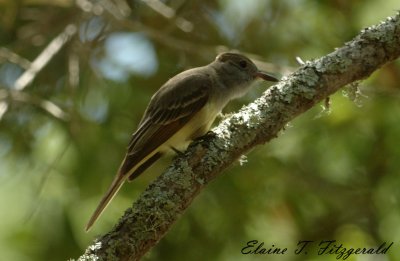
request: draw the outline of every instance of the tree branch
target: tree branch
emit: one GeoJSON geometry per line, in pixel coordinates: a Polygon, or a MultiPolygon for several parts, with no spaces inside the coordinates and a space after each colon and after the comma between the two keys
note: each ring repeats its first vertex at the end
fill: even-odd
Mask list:
{"type": "Polygon", "coordinates": [[[371,73],[386,63],[396,59],[400,54],[400,13],[375,26],[365,29],[354,39],[335,51],[317,60],[308,62],[291,75],[269,89],[257,100],[243,108],[237,113],[222,121],[219,126],[213,129],[212,133],[193,143],[183,155],[176,158],[170,167],[150,185],[110,232],[98,239],[93,245],[89,246],[85,254],[78,260],[138,260],[161,239],[204,187],[227,167],[235,162],[242,154],[246,153],[258,144],[262,144],[276,137],[288,122],[349,83],[368,77],[371,73]]]}

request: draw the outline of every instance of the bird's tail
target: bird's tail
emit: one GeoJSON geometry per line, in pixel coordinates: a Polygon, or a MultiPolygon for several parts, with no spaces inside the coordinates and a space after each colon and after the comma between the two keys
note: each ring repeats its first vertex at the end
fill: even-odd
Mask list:
{"type": "Polygon", "coordinates": [[[96,209],[92,215],[90,219],[85,228],[86,232],[90,230],[90,229],[102,213],[119,190],[123,184],[127,177],[126,175],[117,174],[106,194],[104,195],[96,209]]]}

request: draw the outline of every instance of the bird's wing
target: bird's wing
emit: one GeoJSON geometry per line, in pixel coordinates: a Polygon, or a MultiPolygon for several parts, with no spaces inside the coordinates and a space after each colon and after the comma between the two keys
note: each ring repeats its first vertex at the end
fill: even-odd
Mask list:
{"type": "Polygon", "coordinates": [[[164,85],[152,98],[143,118],[142,123],[133,135],[128,147],[128,151],[119,171],[120,175],[130,175],[131,170],[147,156],[157,148],[163,144],[177,132],[205,105],[209,98],[209,90],[211,87],[211,80],[205,75],[200,74],[189,76],[180,80],[178,85],[171,89],[164,85]]]}
{"type": "Polygon", "coordinates": [[[91,217],[86,227],[86,231],[89,230],[116,194],[128,177],[134,172],[132,179],[137,176],[158,159],[161,155],[157,153],[142,163],[146,157],[170,138],[178,131],[205,105],[209,98],[209,90],[211,87],[211,81],[207,75],[199,74],[191,74],[186,77],[178,79],[178,84],[173,88],[168,88],[168,84],[172,84],[172,79],[165,84],[152,98],[138,129],[133,135],[128,147],[128,151],[117,174],[108,190],[101,200],[95,211],[91,217]],[[140,164],[135,170],[132,169],[140,164]]]}

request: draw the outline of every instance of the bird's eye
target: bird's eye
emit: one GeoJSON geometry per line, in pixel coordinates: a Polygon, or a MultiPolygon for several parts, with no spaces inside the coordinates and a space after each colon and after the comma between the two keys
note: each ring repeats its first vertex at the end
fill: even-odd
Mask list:
{"type": "Polygon", "coordinates": [[[247,62],[245,60],[241,60],[239,63],[239,66],[242,68],[246,68],[247,66],[247,62]]]}

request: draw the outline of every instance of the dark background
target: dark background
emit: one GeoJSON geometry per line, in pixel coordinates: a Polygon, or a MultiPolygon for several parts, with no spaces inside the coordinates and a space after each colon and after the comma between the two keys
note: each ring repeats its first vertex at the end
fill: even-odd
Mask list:
{"type": "MultiPolygon", "coordinates": [[[[399,7],[398,0],[377,1],[367,0],[298,1],[232,0],[209,1],[199,0],[177,0],[161,1],[171,9],[162,6],[156,10],[144,1],[106,0],[93,5],[86,1],[49,0],[33,1],[0,0],[0,251],[2,260],[64,260],[78,257],[95,237],[108,231],[146,186],[167,167],[170,157],[158,163],[133,183],[125,185],[90,233],[84,233],[84,226],[112,179],[123,157],[130,135],[134,131],[151,96],[167,79],[183,70],[211,62],[217,53],[232,49],[242,51],[263,64],[259,67],[283,76],[299,67],[296,56],[306,61],[325,55],[349,41],[363,29],[393,15],[399,7]],[[70,24],[76,25],[77,31],[25,89],[10,96],[14,83],[29,62],[24,59],[32,61],[70,24]],[[49,102],[59,107],[64,113],[59,113],[49,102]]],[[[239,254],[248,241],[254,239],[265,242],[265,246],[287,247],[292,251],[299,240],[337,239],[347,247],[374,247],[385,241],[395,243],[384,260],[400,260],[400,140],[400,62],[396,61],[383,67],[367,79],[340,91],[331,97],[329,109],[320,104],[291,122],[276,140],[252,150],[244,164],[235,164],[203,191],[173,228],[143,260],[336,260],[334,256],[301,255],[261,256],[239,254]]],[[[231,103],[224,112],[231,112],[252,101],[264,91],[268,84],[260,83],[245,98],[231,103]]]]}

